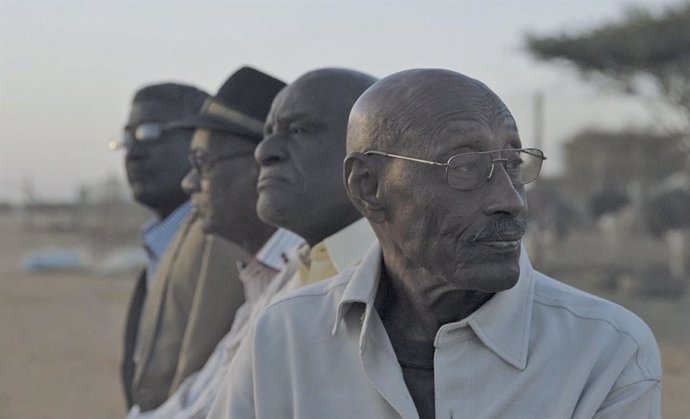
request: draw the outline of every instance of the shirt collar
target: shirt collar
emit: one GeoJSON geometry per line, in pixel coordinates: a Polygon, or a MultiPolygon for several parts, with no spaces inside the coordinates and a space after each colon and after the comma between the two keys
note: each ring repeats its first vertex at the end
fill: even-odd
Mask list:
{"type": "MultiPolygon", "coordinates": [[[[520,275],[517,283],[513,288],[497,293],[487,302],[463,320],[442,326],[436,336],[435,345],[444,333],[457,328],[469,326],[482,342],[486,346],[509,364],[519,369],[526,369],[534,289],[533,269],[526,251],[523,245],[520,257],[520,275]]],[[[333,336],[337,333],[340,322],[347,311],[354,303],[364,303],[364,323],[360,338],[360,346],[367,343],[363,340],[371,312],[373,308],[381,270],[382,256],[380,245],[376,242],[369,250],[349,281],[337,306],[336,319],[332,331],[333,336]]]]}
{"type": "Polygon", "coordinates": [[[453,324],[446,325],[449,329],[469,325],[482,342],[486,346],[509,364],[521,370],[526,368],[527,363],[529,339],[534,291],[534,272],[524,245],[521,249],[520,262],[520,275],[517,284],[511,289],[497,293],[487,302],[465,319],[453,324]]]}
{"type": "Polygon", "coordinates": [[[293,248],[300,246],[304,241],[301,237],[283,228],[279,228],[269,239],[256,254],[255,259],[269,267],[279,271],[285,264],[287,259],[286,254],[293,248]]]}
{"type": "Polygon", "coordinates": [[[153,219],[148,222],[142,227],[141,238],[143,245],[149,254],[155,259],[159,259],[163,254],[172,240],[183,221],[189,214],[191,210],[191,203],[187,201],[176,209],[163,220],[153,219]]]}
{"type": "Polygon", "coordinates": [[[336,319],[331,333],[335,335],[343,317],[349,308],[355,303],[364,303],[366,307],[365,316],[368,315],[374,305],[375,297],[381,270],[382,255],[380,245],[377,240],[369,249],[350,279],[337,306],[336,319]]]}
{"type": "Polygon", "coordinates": [[[312,283],[335,275],[360,262],[364,256],[369,245],[376,241],[376,237],[368,222],[364,217],[344,228],[310,248],[306,245],[303,245],[297,255],[298,265],[298,270],[300,277],[300,281],[304,284],[312,283]]]}

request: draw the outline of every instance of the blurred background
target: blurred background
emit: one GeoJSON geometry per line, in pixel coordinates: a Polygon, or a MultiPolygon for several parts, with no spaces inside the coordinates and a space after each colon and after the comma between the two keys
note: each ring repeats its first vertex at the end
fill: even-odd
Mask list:
{"type": "Polygon", "coordinates": [[[551,276],[624,305],[644,319],[653,329],[662,350],[664,418],[686,418],[690,408],[687,393],[690,383],[690,2],[679,0],[355,1],[68,1],[0,0],[0,418],[118,418],[125,414],[118,369],[125,308],[137,271],[144,259],[138,247],[138,229],[149,215],[130,200],[123,168],[123,154],[107,149],[108,140],[120,134],[134,90],[145,84],[167,80],[194,84],[211,93],[238,67],[248,63],[288,82],[308,70],[327,66],[349,67],[381,76],[412,67],[444,67],[481,79],[501,96],[515,115],[524,145],[542,148],[547,156],[542,177],[528,192],[532,220],[527,243],[534,266],[551,276]]]}

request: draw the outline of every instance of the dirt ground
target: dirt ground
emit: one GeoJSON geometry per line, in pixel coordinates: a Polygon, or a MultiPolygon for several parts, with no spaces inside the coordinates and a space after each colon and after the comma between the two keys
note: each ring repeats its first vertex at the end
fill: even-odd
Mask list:
{"type": "Polygon", "coordinates": [[[88,245],[79,234],[32,231],[26,232],[16,217],[0,216],[0,419],[87,418],[123,418],[126,410],[119,379],[119,363],[124,316],[134,277],[108,278],[83,272],[59,273],[25,273],[20,270],[19,265],[28,252],[38,248],[58,246],[88,245]]]}
{"type": "MultiPolygon", "coordinates": [[[[70,234],[24,233],[17,224],[0,219],[0,419],[49,418],[121,418],[126,414],[119,378],[119,362],[124,314],[130,290],[133,284],[133,277],[108,278],[86,273],[28,274],[20,271],[16,266],[27,250],[46,245],[79,243],[79,237],[70,234]]],[[[664,368],[663,397],[664,417],[670,419],[686,419],[690,409],[690,296],[675,300],[646,299],[606,294],[637,313],[653,328],[660,344],[664,368]]]]}
{"type": "Polygon", "coordinates": [[[13,278],[0,278],[0,395],[0,419],[41,418],[122,418],[126,412],[119,381],[119,361],[121,346],[121,333],[125,309],[132,282],[127,280],[100,279],[78,274],[62,275],[32,276],[13,278]]]}

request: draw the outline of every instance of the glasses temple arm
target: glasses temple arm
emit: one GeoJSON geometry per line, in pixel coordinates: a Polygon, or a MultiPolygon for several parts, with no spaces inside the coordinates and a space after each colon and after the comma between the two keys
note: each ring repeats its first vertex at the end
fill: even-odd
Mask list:
{"type": "Polygon", "coordinates": [[[441,166],[444,167],[448,166],[448,163],[442,163],[436,162],[404,156],[378,151],[367,151],[362,154],[369,155],[374,154],[389,157],[417,162],[429,165],[441,166]]]}

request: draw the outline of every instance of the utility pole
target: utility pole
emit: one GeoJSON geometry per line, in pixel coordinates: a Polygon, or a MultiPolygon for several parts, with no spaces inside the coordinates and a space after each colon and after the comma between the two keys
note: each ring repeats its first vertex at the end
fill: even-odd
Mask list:
{"type": "Polygon", "coordinates": [[[544,96],[542,91],[537,91],[535,94],[533,103],[534,115],[534,147],[542,150],[544,143],[544,111],[543,106],[544,100],[544,96]]]}
{"type": "MultiPolygon", "coordinates": [[[[533,144],[535,148],[543,150],[544,130],[544,111],[543,107],[544,99],[543,91],[537,91],[534,96],[533,101],[533,127],[534,133],[533,144]]],[[[535,267],[543,269],[540,265],[546,262],[544,253],[547,244],[545,242],[548,234],[548,230],[547,220],[542,220],[542,225],[538,226],[537,231],[535,231],[531,257],[534,261],[535,267]]]]}

